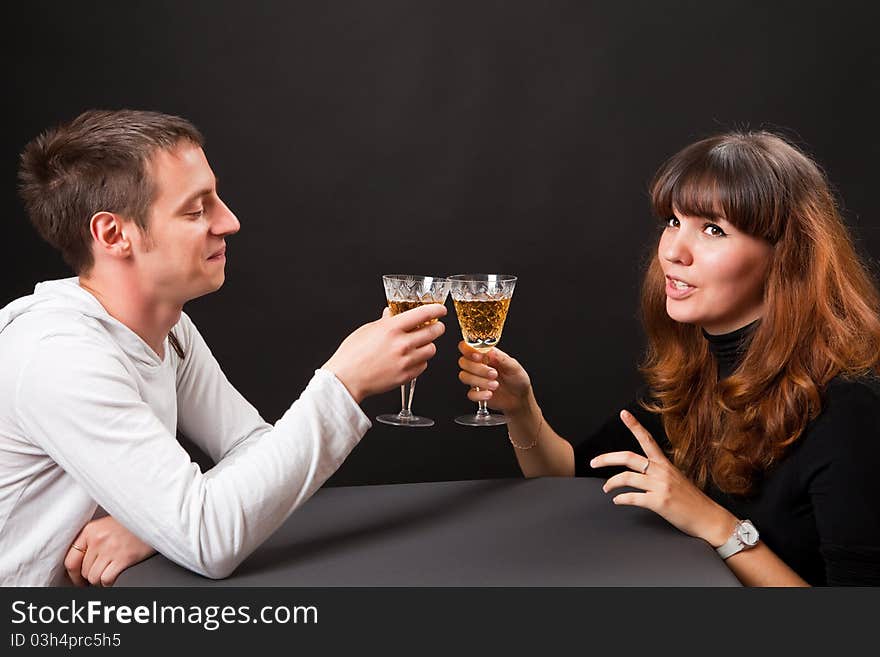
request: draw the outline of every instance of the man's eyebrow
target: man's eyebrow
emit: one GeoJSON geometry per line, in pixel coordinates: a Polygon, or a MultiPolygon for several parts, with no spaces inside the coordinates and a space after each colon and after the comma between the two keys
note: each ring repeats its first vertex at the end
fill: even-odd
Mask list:
{"type": "Polygon", "coordinates": [[[217,184],[217,179],[215,178],[213,187],[205,188],[193,193],[184,200],[180,205],[178,209],[179,211],[184,209],[198,199],[204,196],[212,194],[216,190],[217,184]]]}

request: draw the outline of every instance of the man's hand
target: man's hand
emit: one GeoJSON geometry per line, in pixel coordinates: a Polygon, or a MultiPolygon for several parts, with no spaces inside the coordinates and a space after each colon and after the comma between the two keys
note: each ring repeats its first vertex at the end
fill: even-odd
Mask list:
{"type": "Polygon", "coordinates": [[[428,304],[394,316],[386,308],[381,319],[361,326],[346,338],[323,368],[333,372],[345,386],[358,404],[368,396],[388,391],[409,381],[425,371],[429,359],[435,355],[436,349],[433,341],[445,332],[445,326],[438,319],[447,313],[446,307],[440,304],[428,304]]]}
{"type": "Polygon", "coordinates": [[[142,541],[110,516],[106,516],[87,523],[72,544],[63,563],[74,586],[112,586],[121,572],[155,553],[154,549],[142,541]]]}

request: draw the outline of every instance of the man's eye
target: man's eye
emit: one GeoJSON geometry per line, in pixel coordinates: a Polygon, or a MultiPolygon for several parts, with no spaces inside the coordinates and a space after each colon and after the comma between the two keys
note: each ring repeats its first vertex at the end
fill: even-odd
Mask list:
{"type": "Polygon", "coordinates": [[[726,233],[718,226],[714,224],[706,224],[703,231],[712,236],[717,237],[721,237],[726,236],[726,233]]]}
{"type": "Polygon", "coordinates": [[[203,216],[204,214],[204,208],[202,208],[197,211],[187,213],[188,216],[191,216],[195,218],[199,218],[203,216]]]}

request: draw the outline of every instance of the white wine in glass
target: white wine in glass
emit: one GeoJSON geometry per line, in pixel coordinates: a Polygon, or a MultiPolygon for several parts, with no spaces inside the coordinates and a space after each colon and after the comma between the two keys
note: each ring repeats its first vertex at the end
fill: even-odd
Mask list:
{"type": "MultiPolygon", "coordinates": [[[[445,304],[451,283],[447,278],[416,275],[393,274],[383,276],[383,284],[388,305],[393,316],[421,306],[433,303],[445,304]]],[[[401,385],[401,411],[396,414],[385,414],[375,417],[378,422],[395,426],[426,427],[434,425],[434,420],[413,414],[411,409],[416,381],[414,377],[408,384],[401,385]]],[[[425,323],[429,324],[438,321],[435,319],[425,323]]]]}
{"type": "MultiPolygon", "coordinates": [[[[503,274],[458,274],[450,277],[451,285],[450,290],[464,341],[472,348],[483,353],[489,352],[500,341],[516,282],[517,277],[503,274]]],[[[455,422],[468,426],[494,426],[508,423],[504,414],[489,413],[486,401],[480,401],[475,414],[456,417],[455,422]]]]}

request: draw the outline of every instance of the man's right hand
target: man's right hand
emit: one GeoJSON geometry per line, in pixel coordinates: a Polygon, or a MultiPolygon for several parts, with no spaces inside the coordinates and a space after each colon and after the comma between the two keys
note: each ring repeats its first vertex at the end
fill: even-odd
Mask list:
{"type": "Polygon", "coordinates": [[[88,522],[73,542],[67,553],[64,564],[71,582],[76,586],[112,586],[120,573],[129,567],[155,554],[155,550],[132,533],[111,516],[105,516],[88,522]]]}
{"type": "Polygon", "coordinates": [[[334,354],[322,368],[333,372],[359,404],[368,396],[385,392],[406,383],[427,369],[427,361],[435,355],[436,349],[433,341],[445,332],[444,323],[435,320],[445,315],[447,311],[442,304],[428,304],[394,316],[386,308],[381,319],[361,326],[345,339],[334,354]]]}

